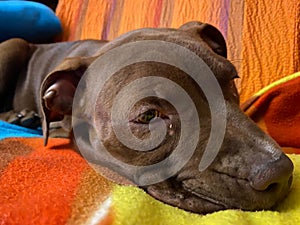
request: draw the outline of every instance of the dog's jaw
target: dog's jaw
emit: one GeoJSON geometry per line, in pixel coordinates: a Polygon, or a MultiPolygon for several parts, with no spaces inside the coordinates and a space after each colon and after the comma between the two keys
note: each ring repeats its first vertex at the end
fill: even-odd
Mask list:
{"type": "MultiPolygon", "coordinates": [[[[223,194],[219,192],[214,194],[215,189],[208,186],[213,184],[207,184],[201,179],[189,179],[180,181],[175,177],[169,179],[163,182],[145,187],[142,187],[146,192],[156,199],[176,207],[178,207],[191,212],[203,214],[210,213],[221,210],[230,209],[238,209],[251,211],[271,209],[284,199],[289,192],[292,180],[292,175],[289,179],[283,186],[277,185],[271,186],[265,190],[261,191],[255,190],[251,185],[249,180],[232,177],[227,174],[220,175],[227,180],[231,178],[232,182],[240,185],[240,190],[238,195],[237,192],[236,187],[228,185],[229,182],[223,185],[225,191],[223,194]]],[[[209,175],[213,177],[213,174],[209,175]]]]}

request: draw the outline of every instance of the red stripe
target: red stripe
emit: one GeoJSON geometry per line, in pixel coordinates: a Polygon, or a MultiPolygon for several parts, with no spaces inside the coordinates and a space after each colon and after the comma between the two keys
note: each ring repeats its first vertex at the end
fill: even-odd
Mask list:
{"type": "Polygon", "coordinates": [[[163,0],[157,0],[157,4],[155,8],[155,14],[153,23],[154,27],[158,27],[160,25],[160,21],[162,10],[163,0]]]}

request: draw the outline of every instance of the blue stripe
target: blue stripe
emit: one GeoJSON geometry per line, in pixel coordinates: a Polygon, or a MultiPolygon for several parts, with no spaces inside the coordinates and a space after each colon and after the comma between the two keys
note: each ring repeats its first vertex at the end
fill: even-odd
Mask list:
{"type": "Polygon", "coordinates": [[[40,129],[30,129],[15,125],[7,123],[3,121],[0,121],[0,140],[5,138],[12,137],[42,137],[42,130],[40,129]]]}

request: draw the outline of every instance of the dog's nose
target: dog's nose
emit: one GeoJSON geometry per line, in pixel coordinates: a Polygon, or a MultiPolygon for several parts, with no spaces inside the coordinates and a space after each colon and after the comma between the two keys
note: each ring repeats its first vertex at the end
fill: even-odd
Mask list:
{"type": "Polygon", "coordinates": [[[272,190],[279,187],[281,188],[286,187],[290,187],[292,182],[293,164],[289,158],[286,155],[282,154],[280,158],[277,160],[270,163],[267,163],[263,165],[259,168],[254,168],[254,169],[251,175],[250,182],[251,185],[255,190],[262,191],[272,190]]]}

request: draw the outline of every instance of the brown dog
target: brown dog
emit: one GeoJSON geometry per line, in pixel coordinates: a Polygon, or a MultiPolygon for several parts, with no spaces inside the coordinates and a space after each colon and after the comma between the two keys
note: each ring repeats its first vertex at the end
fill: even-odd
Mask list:
{"type": "MultiPolygon", "coordinates": [[[[171,177],[161,182],[142,186],[147,193],[164,202],[196,213],[206,213],[224,209],[233,208],[248,210],[270,209],[287,195],[292,181],[293,164],[282,152],[279,146],[267,135],[262,132],[239,108],[239,98],[233,80],[238,76],[234,66],[226,59],[227,53],[225,41],[220,32],[210,25],[197,22],[190,22],[177,29],[142,29],[130,32],[108,43],[99,41],[81,41],[69,43],[58,43],[46,45],[32,45],[20,39],[13,39],[0,44],[0,112],[3,112],[2,117],[8,118],[4,112],[11,110],[18,112],[25,109],[36,112],[42,117],[44,134],[47,141],[49,124],[54,121],[63,121],[64,126],[70,127],[69,115],[71,117],[74,94],[82,76],[88,72],[89,77],[81,94],[80,112],[82,121],[72,125],[82,130],[85,137],[78,141],[92,151],[101,144],[92,144],[99,140],[117,160],[136,166],[156,164],[171,154],[179,141],[181,121],[174,107],[167,101],[160,98],[149,97],[137,102],[129,113],[128,123],[133,134],[144,141],[150,134],[149,124],[152,119],[159,118],[164,121],[169,130],[160,145],[150,152],[140,152],[129,148],[120,142],[113,131],[111,117],[112,101],[123,87],[138,78],[153,75],[171,80],[187,91],[195,105],[201,126],[198,143],[191,159],[171,177]],[[163,63],[153,62],[136,63],[125,67],[114,74],[104,85],[101,93],[96,100],[90,98],[96,91],[94,85],[97,73],[89,71],[89,67],[110,50],[126,44],[145,40],[160,40],[178,45],[190,50],[207,64],[217,80],[223,92],[227,110],[226,131],[223,142],[218,154],[211,165],[205,171],[199,171],[198,167],[206,145],[209,139],[209,132],[211,128],[211,116],[208,102],[200,87],[184,71],[163,63]],[[91,121],[95,121],[96,128],[91,126],[91,121]]],[[[127,174],[125,167],[103,156],[96,162],[134,182],[134,179],[127,174]]],[[[128,96],[129,100],[135,96],[128,96]]]]}

